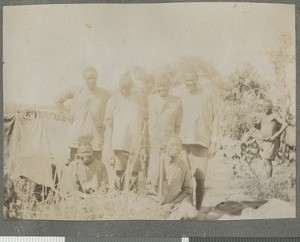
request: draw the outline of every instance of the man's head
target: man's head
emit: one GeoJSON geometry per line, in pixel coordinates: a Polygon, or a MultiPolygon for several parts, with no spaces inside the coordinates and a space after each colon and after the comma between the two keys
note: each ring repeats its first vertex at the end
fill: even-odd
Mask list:
{"type": "Polygon", "coordinates": [[[266,114],[271,114],[273,109],[273,104],[271,100],[267,99],[264,101],[264,110],[266,114]]]}
{"type": "Polygon", "coordinates": [[[246,150],[247,146],[245,143],[243,143],[240,145],[240,149],[243,151],[246,150]]]}
{"type": "Polygon", "coordinates": [[[184,83],[189,92],[193,92],[197,89],[198,83],[198,77],[196,73],[192,72],[187,72],[189,73],[185,73],[183,79],[184,79],[184,83]]]}
{"type": "Polygon", "coordinates": [[[78,153],[84,164],[87,165],[91,164],[94,160],[93,155],[93,151],[92,146],[90,142],[87,141],[85,142],[80,143],[78,149],[78,153]]]}
{"type": "Polygon", "coordinates": [[[160,78],[156,81],[155,85],[156,83],[156,88],[157,92],[162,98],[167,96],[169,91],[169,83],[167,79],[163,78],[160,78]]]}
{"type": "Polygon", "coordinates": [[[127,72],[126,74],[122,75],[119,80],[119,86],[121,94],[125,97],[129,96],[131,93],[133,85],[133,81],[131,77],[127,72]]]}
{"type": "Polygon", "coordinates": [[[95,68],[93,67],[86,67],[83,72],[83,78],[85,81],[88,88],[88,89],[92,91],[96,89],[96,85],[98,78],[98,74],[95,68]]]}
{"type": "Polygon", "coordinates": [[[178,135],[174,134],[174,135],[169,136],[167,143],[166,149],[166,153],[172,158],[176,158],[179,157],[182,146],[182,141],[180,137],[178,135]]]}

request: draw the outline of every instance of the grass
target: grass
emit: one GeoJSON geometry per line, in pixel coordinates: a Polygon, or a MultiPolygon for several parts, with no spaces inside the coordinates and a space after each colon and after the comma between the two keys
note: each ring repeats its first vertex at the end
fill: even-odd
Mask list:
{"type": "Polygon", "coordinates": [[[289,163],[289,162],[282,163],[278,156],[272,164],[273,168],[273,173],[271,178],[267,179],[264,172],[265,167],[263,165],[261,159],[254,159],[250,162],[247,162],[241,159],[235,162],[235,176],[236,174],[235,186],[240,188],[244,194],[255,198],[264,199],[276,198],[294,203],[295,203],[296,195],[295,183],[294,182],[296,178],[296,166],[295,161],[289,163]]]}
{"type": "Polygon", "coordinates": [[[160,213],[159,204],[151,203],[151,206],[145,206],[145,193],[142,187],[137,193],[130,191],[119,192],[112,189],[106,192],[100,190],[84,200],[72,197],[65,199],[59,196],[55,191],[50,190],[45,200],[40,201],[34,194],[35,186],[36,184],[26,179],[20,178],[14,181],[15,186],[14,188],[17,195],[16,201],[10,203],[10,212],[9,217],[21,219],[29,219],[52,220],[56,219],[63,220],[125,220],[136,219],[141,220],[150,219],[152,220],[163,219],[160,213]]]}
{"type": "MultiPolygon", "coordinates": [[[[145,181],[141,179],[139,183],[138,192],[129,191],[129,188],[122,192],[120,192],[110,189],[106,192],[100,191],[93,194],[85,200],[74,198],[63,199],[57,192],[50,190],[44,200],[39,196],[34,195],[36,191],[36,184],[27,179],[18,178],[14,183],[14,188],[7,187],[7,191],[11,191],[5,196],[11,196],[11,194],[16,194],[16,198],[9,203],[9,217],[21,219],[60,220],[158,220],[167,218],[161,214],[161,207],[155,203],[145,199],[145,181]]],[[[206,183],[207,189],[206,201],[208,206],[213,206],[229,198],[229,195],[238,194],[243,194],[258,199],[278,198],[290,202],[295,203],[295,187],[291,181],[295,178],[295,162],[280,164],[278,157],[274,164],[274,171],[272,180],[267,180],[261,173],[262,168],[259,159],[254,159],[249,163],[245,162],[241,159],[235,160],[231,159],[230,147],[227,147],[224,151],[228,154],[226,158],[218,156],[220,161],[214,163],[210,162],[208,175],[206,183]],[[235,176],[232,168],[235,164],[235,176]],[[228,183],[224,182],[227,178],[228,183]]]]}

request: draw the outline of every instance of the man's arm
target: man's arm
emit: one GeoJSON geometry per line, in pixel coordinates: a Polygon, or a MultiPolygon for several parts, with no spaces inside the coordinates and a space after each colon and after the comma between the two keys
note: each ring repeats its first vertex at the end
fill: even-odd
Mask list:
{"type": "Polygon", "coordinates": [[[192,177],[189,169],[187,164],[185,164],[186,169],[185,170],[185,177],[184,182],[182,186],[181,192],[179,194],[172,202],[174,205],[184,200],[187,196],[191,195],[192,191],[191,182],[191,177],[192,177]]]}
{"type": "Polygon", "coordinates": [[[174,204],[174,205],[182,201],[189,195],[191,194],[186,191],[181,191],[179,195],[172,201],[174,204]]]}
{"type": "Polygon", "coordinates": [[[63,192],[64,193],[68,196],[71,197],[77,197],[84,198],[86,197],[84,193],[80,191],[79,192],[78,183],[78,178],[76,174],[76,165],[75,163],[71,163],[70,166],[67,167],[67,172],[63,175],[65,175],[65,180],[63,192]]]}
{"type": "Polygon", "coordinates": [[[217,98],[211,96],[210,99],[210,106],[212,118],[212,131],[211,140],[211,144],[209,148],[209,156],[212,157],[216,154],[218,141],[219,139],[219,115],[220,117],[218,105],[217,98]]]}
{"type": "Polygon", "coordinates": [[[279,123],[280,125],[281,123],[281,127],[279,131],[274,134],[271,138],[271,141],[273,141],[287,128],[288,124],[281,118],[277,115],[274,115],[274,117],[275,121],[279,123]]]}
{"type": "Polygon", "coordinates": [[[180,132],[181,123],[182,121],[183,111],[182,106],[180,101],[179,103],[176,117],[175,128],[175,132],[178,136],[180,132]]]}
{"type": "Polygon", "coordinates": [[[58,110],[64,114],[68,119],[70,121],[72,118],[72,116],[70,112],[65,108],[64,103],[65,101],[69,99],[73,99],[75,94],[75,88],[72,88],[63,92],[58,96],[57,97],[55,101],[55,104],[58,110]]]}
{"type": "Polygon", "coordinates": [[[100,177],[98,177],[99,181],[98,182],[100,186],[100,189],[107,189],[108,187],[108,183],[109,183],[107,171],[105,165],[102,163],[100,166],[100,177]]]}
{"type": "Polygon", "coordinates": [[[145,166],[145,164],[147,157],[147,150],[146,148],[148,144],[148,127],[147,129],[148,123],[148,102],[147,98],[145,98],[142,100],[143,118],[143,125],[142,136],[141,159],[142,165],[145,166]]]}
{"type": "Polygon", "coordinates": [[[113,117],[114,101],[114,97],[111,97],[108,101],[106,108],[104,121],[105,129],[106,134],[107,146],[109,154],[110,164],[113,165],[114,165],[114,156],[112,146],[112,141],[113,123],[113,117]]]}

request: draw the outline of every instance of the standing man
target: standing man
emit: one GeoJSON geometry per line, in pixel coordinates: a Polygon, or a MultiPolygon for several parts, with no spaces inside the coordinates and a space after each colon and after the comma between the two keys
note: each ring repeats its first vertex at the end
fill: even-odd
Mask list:
{"type": "Polygon", "coordinates": [[[273,169],[272,166],[272,161],[274,161],[279,147],[279,137],[286,128],[287,128],[288,124],[276,114],[273,111],[273,105],[271,100],[264,100],[264,113],[260,121],[260,137],[262,141],[262,147],[261,147],[263,163],[266,168],[265,172],[267,178],[271,178],[273,169]],[[282,127],[278,130],[279,125],[282,127]]]}
{"type": "Polygon", "coordinates": [[[215,102],[210,92],[199,85],[197,73],[186,73],[184,77],[184,81],[187,91],[182,97],[183,116],[180,131],[180,135],[183,142],[183,149],[185,152],[191,168],[191,172],[195,179],[195,187],[196,209],[200,210],[204,196],[205,190],[205,177],[208,159],[214,156],[216,152],[217,139],[218,135],[218,117],[215,102]]]}
{"type": "Polygon", "coordinates": [[[78,87],[72,88],[61,93],[57,98],[55,103],[58,109],[65,114],[71,124],[70,126],[68,138],[70,150],[70,157],[68,163],[74,160],[77,150],[79,137],[84,136],[90,136],[92,140],[91,142],[95,158],[101,160],[101,153],[104,140],[104,130],[103,123],[106,105],[110,95],[107,90],[97,87],[96,85],[98,78],[98,73],[94,67],[86,67],[83,72],[83,78],[86,85],[83,87],[78,87]],[[70,100],[72,100],[70,112],[64,105],[65,101],[70,100]]]}
{"type": "Polygon", "coordinates": [[[154,186],[157,185],[159,173],[159,169],[160,155],[161,147],[167,142],[167,138],[172,134],[179,134],[179,130],[182,116],[182,111],[180,103],[180,99],[176,97],[169,94],[169,82],[165,79],[159,79],[156,83],[156,88],[157,94],[152,95],[148,97],[148,128],[150,144],[150,155],[148,171],[148,183],[154,186]]]}
{"type": "Polygon", "coordinates": [[[141,169],[141,162],[144,164],[146,160],[146,120],[147,114],[145,102],[143,97],[133,94],[132,90],[133,86],[133,81],[130,75],[127,73],[120,77],[119,84],[120,92],[110,98],[108,102],[105,114],[105,123],[107,132],[108,150],[111,163],[114,167],[116,174],[115,186],[117,190],[122,191],[124,187],[124,180],[129,178],[129,188],[132,189],[137,185],[138,173],[141,169]],[[125,177],[125,171],[127,170],[129,176],[125,177]]]}

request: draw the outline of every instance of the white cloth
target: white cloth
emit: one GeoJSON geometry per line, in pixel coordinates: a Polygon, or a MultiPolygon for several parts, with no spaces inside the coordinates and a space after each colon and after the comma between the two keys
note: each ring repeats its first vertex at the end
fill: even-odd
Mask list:
{"type": "Polygon", "coordinates": [[[56,102],[57,103],[63,104],[66,100],[70,99],[72,100],[71,107],[71,114],[73,117],[73,121],[70,127],[68,134],[69,146],[77,149],[78,143],[78,138],[82,136],[92,136],[92,146],[95,151],[101,151],[104,141],[104,132],[99,130],[103,127],[103,123],[106,105],[110,95],[108,91],[104,89],[100,88],[95,88],[97,90],[91,91],[86,87],[74,87],[62,93],[57,97],[56,102]]]}
{"type": "Polygon", "coordinates": [[[148,130],[150,142],[150,155],[148,173],[148,181],[154,185],[158,184],[157,183],[159,171],[160,153],[161,146],[165,144],[167,140],[170,135],[175,133],[176,126],[180,126],[182,115],[181,109],[180,102],[179,98],[170,95],[166,97],[166,99],[161,98],[158,94],[155,94],[148,97],[148,130]]]}
{"type": "Polygon", "coordinates": [[[187,91],[182,97],[182,104],[183,114],[181,126],[180,131],[180,135],[184,144],[198,144],[203,146],[209,148],[212,138],[213,125],[214,119],[216,115],[216,106],[212,97],[211,92],[205,90],[199,91],[195,94],[191,94],[187,91]]]}
{"type": "Polygon", "coordinates": [[[135,153],[139,152],[139,147],[141,146],[143,137],[145,131],[145,120],[147,115],[145,102],[143,97],[132,95],[126,98],[119,93],[109,99],[106,110],[105,115],[105,122],[111,122],[113,126],[112,137],[112,150],[122,150],[135,153]]]}

